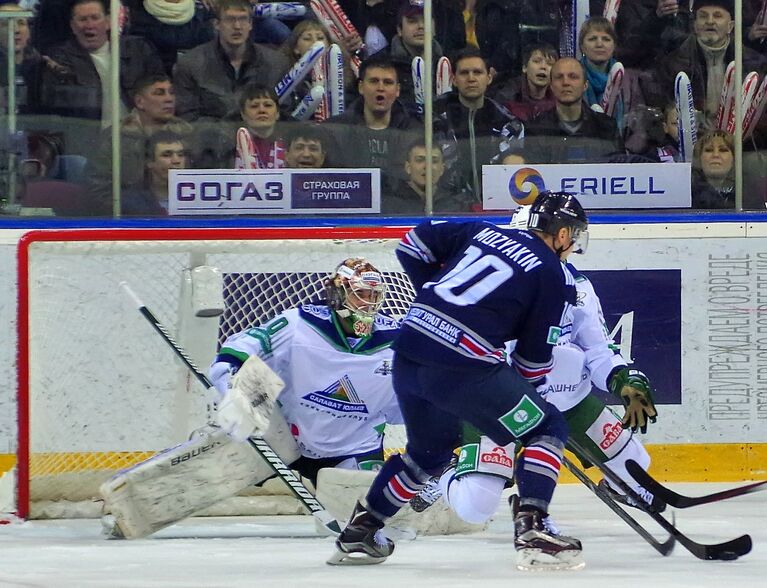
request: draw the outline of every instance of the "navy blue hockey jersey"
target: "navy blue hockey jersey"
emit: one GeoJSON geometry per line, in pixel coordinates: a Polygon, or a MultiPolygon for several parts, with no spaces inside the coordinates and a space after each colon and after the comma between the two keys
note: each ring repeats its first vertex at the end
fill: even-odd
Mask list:
{"type": "Polygon", "coordinates": [[[426,221],[411,230],[398,245],[397,256],[416,289],[417,295],[406,317],[393,347],[408,357],[421,363],[454,367],[495,364],[504,361],[504,343],[515,338],[518,342],[511,360],[523,376],[532,381],[542,378],[552,368],[552,348],[556,343],[561,323],[569,306],[576,301],[574,279],[552,250],[538,237],[526,231],[504,228],[485,222],[426,221]]]}

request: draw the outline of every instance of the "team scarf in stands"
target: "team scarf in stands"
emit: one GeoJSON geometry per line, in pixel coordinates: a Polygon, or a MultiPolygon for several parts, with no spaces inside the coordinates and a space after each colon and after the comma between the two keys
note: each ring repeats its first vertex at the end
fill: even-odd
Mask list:
{"type": "Polygon", "coordinates": [[[182,25],[188,23],[193,17],[195,13],[195,0],[179,0],[176,2],[170,2],[166,0],[143,0],[144,7],[148,13],[164,24],[175,25],[182,25]]]}
{"type": "Polygon", "coordinates": [[[253,140],[255,148],[255,153],[258,169],[280,169],[285,167],[285,143],[281,138],[274,141],[268,138],[264,139],[253,135],[253,140]]]}

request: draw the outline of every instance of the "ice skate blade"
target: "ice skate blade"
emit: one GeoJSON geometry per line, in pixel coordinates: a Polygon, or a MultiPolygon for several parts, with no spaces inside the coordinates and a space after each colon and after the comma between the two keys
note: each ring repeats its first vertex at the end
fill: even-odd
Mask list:
{"type": "Polygon", "coordinates": [[[555,555],[543,552],[540,548],[525,548],[517,551],[517,557],[516,568],[522,571],[561,571],[578,570],[585,567],[581,552],[576,550],[568,550],[562,551],[555,555]]]}
{"type": "Polygon", "coordinates": [[[373,565],[383,563],[388,557],[373,557],[368,554],[359,552],[353,552],[349,553],[343,552],[337,549],[328,559],[326,563],[330,565],[346,566],[361,565],[373,565]]]}

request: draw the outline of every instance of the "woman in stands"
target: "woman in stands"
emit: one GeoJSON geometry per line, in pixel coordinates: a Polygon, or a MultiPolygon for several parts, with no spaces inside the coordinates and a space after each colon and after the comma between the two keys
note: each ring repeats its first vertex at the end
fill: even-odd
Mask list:
{"type": "Polygon", "coordinates": [[[734,188],[734,144],[732,135],[720,130],[706,132],[698,141],[694,147],[692,186],[692,207],[699,209],[711,209],[734,208],[735,195],[734,188]]]}

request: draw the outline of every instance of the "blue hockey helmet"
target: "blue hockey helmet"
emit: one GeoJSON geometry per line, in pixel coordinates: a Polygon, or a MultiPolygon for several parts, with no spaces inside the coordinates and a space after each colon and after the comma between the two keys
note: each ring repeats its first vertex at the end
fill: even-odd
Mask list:
{"type": "Polygon", "coordinates": [[[571,229],[574,253],[585,253],[588,243],[588,221],[585,211],[573,194],[562,192],[545,191],[540,193],[530,207],[529,217],[527,225],[528,229],[538,231],[550,235],[556,235],[562,227],[571,229]]]}

